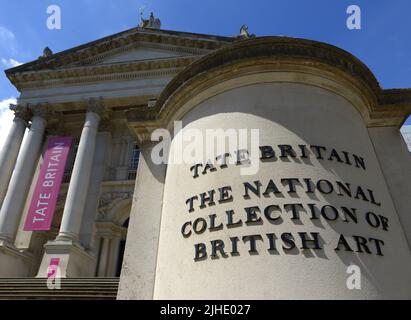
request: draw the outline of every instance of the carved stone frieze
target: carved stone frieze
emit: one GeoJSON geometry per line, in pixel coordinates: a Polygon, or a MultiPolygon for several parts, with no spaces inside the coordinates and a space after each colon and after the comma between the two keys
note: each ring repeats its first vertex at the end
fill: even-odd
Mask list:
{"type": "Polygon", "coordinates": [[[131,199],[132,195],[132,192],[118,191],[111,191],[113,192],[109,192],[103,193],[100,197],[99,201],[98,214],[98,219],[100,220],[104,220],[112,209],[120,202],[127,199],[131,199]]]}

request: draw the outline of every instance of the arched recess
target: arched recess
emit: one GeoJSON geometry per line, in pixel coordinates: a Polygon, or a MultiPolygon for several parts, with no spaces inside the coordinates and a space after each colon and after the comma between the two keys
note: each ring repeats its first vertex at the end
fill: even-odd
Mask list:
{"type": "Polygon", "coordinates": [[[106,206],[99,208],[99,214],[96,223],[95,244],[96,242],[96,256],[97,258],[95,276],[98,277],[118,277],[121,269],[121,265],[123,257],[128,224],[132,201],[130,196],[123,194],[120,198],[114,199],[106,206]]]}

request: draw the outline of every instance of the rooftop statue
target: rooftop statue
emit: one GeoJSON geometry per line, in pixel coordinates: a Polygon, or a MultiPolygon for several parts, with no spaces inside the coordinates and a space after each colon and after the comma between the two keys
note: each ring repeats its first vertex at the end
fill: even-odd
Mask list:
{"type": "Polygon", "coordinates": [[[151,12],[149,19],[144,19],[142,15],[143,15],[141,12],[141,21],[139,27],[142,28],[160,29],[161,27],[161,22],[159,18],[155,18],[153,12],[151,12]]]}
{"type": "Polygon", "coordinates": [[[248,31],[248,26],[246,25],[242,25],[242,27],[240,29],[240,34],[236,37],[241,38],[246,38],[255,37],[255,34],[250,34],[248,31]]]}
{"type": "Polygon", "coordinates": [[[38,58],[46,58],[52,56],[53,54],[52,50],[48,47],[45,47],[43,51],[43,55],[38,58]]]}

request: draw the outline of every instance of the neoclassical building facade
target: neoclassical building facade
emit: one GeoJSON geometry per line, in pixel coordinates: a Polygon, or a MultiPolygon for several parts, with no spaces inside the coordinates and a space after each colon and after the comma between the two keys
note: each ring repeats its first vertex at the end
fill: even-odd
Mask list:
{"type": "MultiPolygon", "coordinates": [[[[238,37],[226,37],[162,30],[158,22],[145,21],[141,26],[55,54],[49,48],[37,60],[6,71],[7,76],[21,94],[16,105],[10,107],[16,114],[0,158],[0,277],[47,277],[53,259],[58,259],[60,276],[69,278],[121,276],[118,299],[287,298],[411,298],[411,231],[410,200],[411,158],[398,130],[411,111],[411,89],[382,89],[369,69],[351,54],[330,45],[309,40],[280,37],[254,37],[243,27],[238,37]],[[237,157],[233,165],[213,159],[214,163],[155,163],[151,155],[158,142],[151,141],[152,131],[162,128],[173,132],[174,121],[182,121],[184,129],[259,130],[258,151],[258,171],[244,176],[239,172],[249,153],[236,150],[224,158],[237,157]],[[67,135],[73,138],[50,231],[25,231],[24,226],[43,162],[47,138],[67,135]],[[347,267],[353,264],[363,270],[362,290],[349,290],[345,285],[347,267]]],[[[169,157],[175,153],[180,132],[174,132],[169,157]]],[[[182,138],[183,147],[189,143],[182,138]]]]}
{"type": "Polygon", "coordinates": [[[139,144],[147,136],[136,134],[132,127],[135,120],[128,119],[136,112],[143,111],[157,98],[168,83],[175,75],[199,57],[221,47],[232,40],[228,38],[181,33],[148,28],[135,28],[107,38],[53,55],[48,48],[38,60],[7,71],[7,76],[21,93],[16,106],[11,106],[16,116],[1,156],[1,255],[2,265],[0,277],[22,277],[47,276],[47,255],[57,253],[73,257],[74,264],[69,263],[63,275],[76,277],[85,276],[119,276],[121,259],[134,192],[134,187],[140,151],[139,144]],[[69,156],[51,230],[46,232],[25,232],[23,227],[44,151],[46,139],[51,136],[72,136],[74,141],[69,156]]]}

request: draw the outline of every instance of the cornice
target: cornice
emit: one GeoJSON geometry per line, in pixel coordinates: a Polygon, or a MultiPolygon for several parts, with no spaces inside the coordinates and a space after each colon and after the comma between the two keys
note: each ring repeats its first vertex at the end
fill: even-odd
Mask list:
{"type": "Polygon", "coordinates": [[[23,89],[28,89],[39,88],[43,87],[48,88],[60,87],[65,86],[77,86],[81,84],[84,84],[100,82],[122,81],[153,78],[174,75],[184,69],[184,66],[179,68],[168,69],[160,70],[155,70],[143,72],[139,72],[117,73],[102,75],[94,76],[85,76],[77,78],[74,77],[70,78],[56,79],[54,80],[32,81],[25,83],[18,88],[23,89]]]}
{"type": "Polygon", "coordinates": [[[151,77],[156,77],[173,74],[177,73],[199,58],[198,56],[187,56],[185,57],[167,58],[163,59],[149,60],[97,65],[79,66],[54,70],[33,71],[15,74],[10,77],[19,90],[29,88],[48,87],[52,87],[84,83],[119,80],[128,80],[151,77]]]}
{"type": "Polygon", "coordinates": [[[397,89],[383,90],[369,68],[350,53],[331,45],[310,40],[281,37],[259,37],[239,41],[215,51],[194,62],[181,72],[168,84],[159,97],[155,106],[149,110],[130,111],[126,113],[130,125],[136,132],[146,136],[154,127],[167,127],[172,120],[179,119],[194,106],[183,106],[191,99],[198,99],[209,88],[236,78],[248,75],[255,75],[253,82],[258,83],[263,78],[262,74],[272,72],[273,81],[306,83],[325,88],[343,96],[353,104],[360,112],[366,126],[399,126],[407,115],[411,113],[411,89],[397,89]],[[297,78],[285,75],[298,74],[297,78]],[[277,75],[282,72],[283,78],[277,75]]]}
{"type": "Polygon", "coordinates": [[[264,58],[268,58],[278,60],[304,60],[324,64],[339,69],[345,73],[360,81],[375,93],[378,93],[381,89],[376,79],[370,70],[359,60],[348,52],[331,45],[311,40],[283,37],[258,37],[250,39],[241,40],[230,46],[216,51],[198,60],[183,71],[170,82],[161,95],[158,100],[157,108],[160,108],[173,93],[183,84],[190,80],[195,76],[226,65],[240,62],[246,60],[255,60],[264,58]]]}
{"type": "Polygon", "coordinates": [[[385,89],[381,91],[379,98],[380,105],[385,107],[406,106],[410,105],[411,101],[411,88],[407,89],[385,89]]]}

